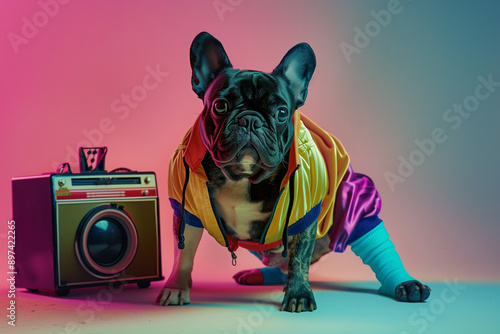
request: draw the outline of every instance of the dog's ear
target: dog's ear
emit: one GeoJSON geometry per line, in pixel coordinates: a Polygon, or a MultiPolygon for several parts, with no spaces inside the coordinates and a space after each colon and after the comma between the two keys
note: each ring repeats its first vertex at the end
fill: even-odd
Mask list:
{"type": "Polygon", "coordinates": [[[283,58],[278,66],[273,70],[272,74],[276,76],[284,78],[295,100],[296,108],[301,106],[304,104],[308,90],[308,85],[316,66],[316,60],[315,55],[311,47],[306,43],[300,43],[289,50],[283,58]]]}
{"type": "Polygon", "coordinates": [[[191,45],[190,50],[190,62],[192,70],[192,79],[191,79],[193,91],[202,99],[206,90],[210,84],[221,71],[227,68],[233,68],[222,45],[219,41],[207,32],[202,32],[196,36],[191,45]]]}

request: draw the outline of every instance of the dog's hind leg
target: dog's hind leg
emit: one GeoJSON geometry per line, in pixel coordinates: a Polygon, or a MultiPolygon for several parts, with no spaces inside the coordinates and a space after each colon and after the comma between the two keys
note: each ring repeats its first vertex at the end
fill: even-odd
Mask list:
{"type": "MultiPolygon", "coordinates": [[[[242,270],[235,274],[233,278],[238,284],[245,285],[281,285],[285,284],[288,278],[287,273],[283,272],[281,268],[275,264],[275,265],[267,267],[256,269],[242,270]]],[[[249,251],[254,255],[261,261],[263,257],[263,253],[258,252],[254,251],[249,251]]]]}
{"type": "MultiPolygon", "coordinates": [[[[257,269],[244,270],[237,273],[232,277],[238,284],[247,285],[281,285],[285,284],[288,278],[287,273],[282,270],[280,266],[276,265],[257,269]]],[[[324,255],[331,252],[329,248],[330,239],[328,235],[324,237],[316,240],[311,261],[311,265],[316,262],[324,255]]],[[[249,251],[262,261],[264,255],[261,253],[254,251],[249,251]]]]}
{"type": "Polygon", "coordinates": [[[280,267],[264,267],[264,268],[245,270],[239,272],[232,277],[238,283],[244,285],[284,285],[288,279],[288,275],[281,271],[280,267]]]}
{"type": "Polygon", "coordinates": [[[382,285],[379,291],[379,293],[393,297],[401,301],[417,302],[426,300],[430,294],[430,288],[416,280],[407,273],[398,254],[395,249],[394,244],[389,239],[389,235],[382,222],[373,229],[350,244],[353,252],[363,260],[363,263],[369,265],[382,285]]]}

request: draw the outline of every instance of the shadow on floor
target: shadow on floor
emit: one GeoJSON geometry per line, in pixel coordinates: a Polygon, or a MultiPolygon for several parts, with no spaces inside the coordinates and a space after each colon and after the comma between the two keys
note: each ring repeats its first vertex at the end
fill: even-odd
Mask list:
{"type": "MultiPolygon", "coordinates": [[[[284,294],[282,285],[253,286],[245,285],[239,285],[233,282],[196,282],[190,292],[190,297],[193,305],[208,307],[232,307],[236,304],[248,305],[258,303],[273,306],[280,309],[282,299],[284,294]]],[[[157,295],[162,289],[164,282],[153,282],[148,289],[140,289],[134,284],[129,284],[120,288],[104,286],[99,287],[72,289],[68,296],[60,297],[49,291],[31,292],[23,291],[22,295],[26,298],[31,299],[57,300],[72,303],[91,300],[104,300],[115,303],[156,306],[154,302],[157,295]]],[[[376,289],[360,288],[359,284],[336,282],[311,282],[312,291],[337,291],[379,295],[376,289]]]]}
{"type": "Polygon", "coordinates": [[[352,286],[352,283],[332,282],[311,282],[310,285],[313,290],[317,289],[337,291],[348,292],[352,292],[370,294],[380,295],[377,289],[363,288],[352,286]]]}

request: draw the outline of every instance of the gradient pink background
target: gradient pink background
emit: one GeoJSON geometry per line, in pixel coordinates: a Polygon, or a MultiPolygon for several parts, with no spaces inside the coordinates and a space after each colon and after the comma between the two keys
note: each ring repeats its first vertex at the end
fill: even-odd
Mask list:
{"type": "MultiPolygon", "coordinates": [[[[171,211],[167,194],[167,169],[170,156],[203,107],[190,87],[189,46],[197,33],[208,30],[223,43],[235,68],[271,71],[290,47],[302,41],[309,42],[317,55],[317,68],[310,85],[308,98],[302,111],[340,139],[350,153],[354,170],[371,175],[383,198],[382,217],[409,272],[422,280],[500,280],[498,240],[500,229],[498,214],[499,120],[500,92],[494,91],[455,131],[442,118],[446,110],[473,93],[480,76],[500,81],[498,35],[500,28],[497,17],[500,7],[496,1],[467,2],[400,1],[401,11],[348,62],[339,47],[342,42],[354,45],[355,27],[361,28],[374,19],[369,11],[387,9],[389,1],[226,1],[230,9],[219,16],[212,1],[70,1],[59,8],[27,43],[19,45],[17,52],[9,40],[9,32],[21,35],[25,18],[31,21],[42,9],[37,1],[2,1],[0,13],[0,112],[1,162],[0,169],[0,271],[6,271],[6,241],[7,221],[12,218],[10,178],[53,171],[56,164],[69,161],[76,172],[79,167],[66,148],[75,151],[87,139],[85,132],[94,133],[94,145],[108,146],[107,171],[121,166],[141,171],[156,171],[159,183],[164,275],[168,277],[172,263],[171,211]],[[427,139],[435,128],[442,128],[447,136],[404,183],[398,183],[393,192],[383,176],[386,171],[397,172],[399,154],[407,158],[417,147],[413,141],[427,139]],[[128,115],[113,112],[112,103],[142,83],[148,66],[169,73],[128,115]],[[100,135],[95,131],[103,121],[110,122],[108,132],[100,135]]],[[[238,268],[232,268],[230,254],[206,233],[196,258],[194,280],[227,281],[238,270],[260,266],[259,262],[244,250],[238,250],[238,268]]],[[[349,250],[344,254],[329,255],[312,269],[311,279],[324,281],[373,280],[375,276],[349,250]]]]}

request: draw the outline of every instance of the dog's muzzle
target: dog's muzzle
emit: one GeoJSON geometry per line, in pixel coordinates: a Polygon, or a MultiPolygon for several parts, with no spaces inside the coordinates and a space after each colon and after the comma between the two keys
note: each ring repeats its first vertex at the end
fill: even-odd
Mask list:
{"type": "Polygon", "coordinates": [[[247,178],[252,182],[258,182],[266,175],[274,170],[280,163],[278,147],[272,125],[268,125],[260,113],[251,110],[242,112],[237,119],[233,120],[232,124],[228,126],[224,145],[218,146],[218,153],[226,153],[226,159],[221,160],[214,158],[215,162],[228,178],[235,180],[243,178],[247,178]]]}
{"type": "Polygon", "coordinates": [[[246,111],[241,114],[238,121],[238,126],[239,126],[248,132],[248,133],[257,131],[258,129],[262,128],[262,127],[264,123],[261,115],[255,112],[251,111],[246,111]]]}

